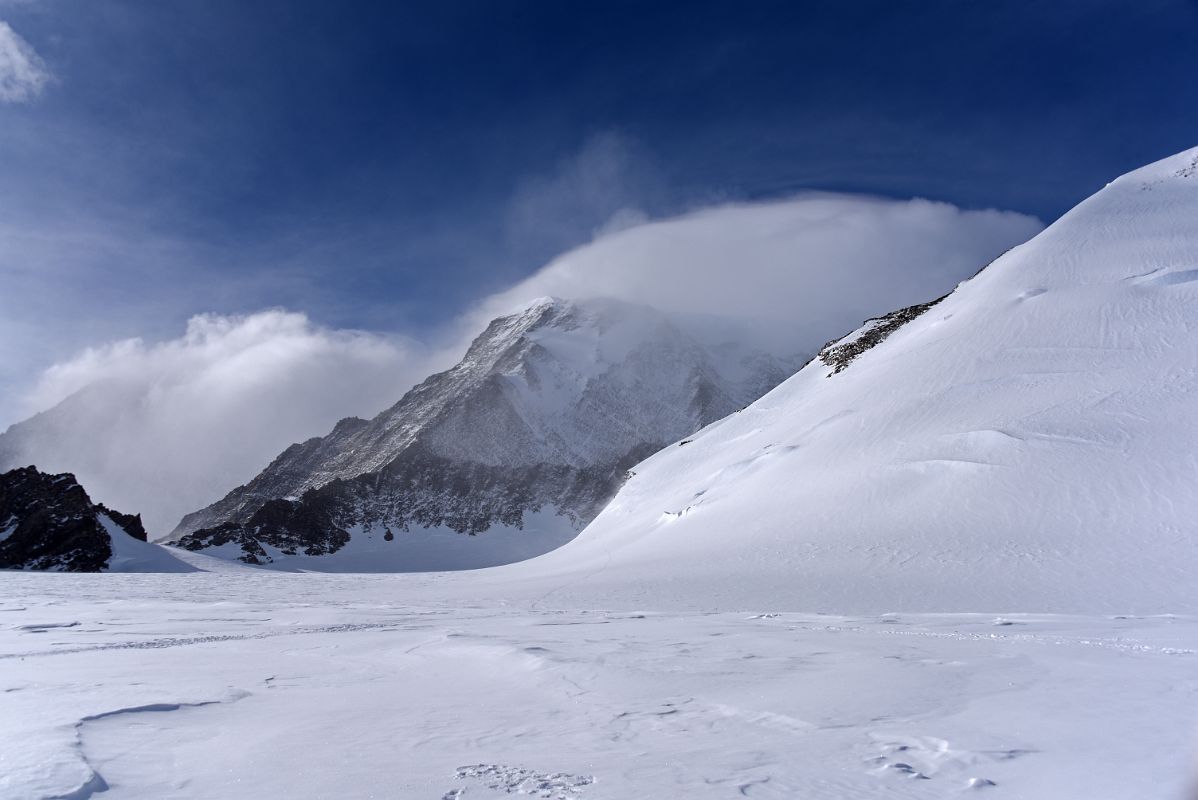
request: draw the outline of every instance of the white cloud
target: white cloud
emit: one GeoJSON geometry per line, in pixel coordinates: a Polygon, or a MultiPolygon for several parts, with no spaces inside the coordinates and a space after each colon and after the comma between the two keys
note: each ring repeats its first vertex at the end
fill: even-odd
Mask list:
{"type": "Polygon", "coordinates": [[[92,496],[121,510],[143,513],[153,535],[167,533],[183,514],[208,503],[249,479],[295,439],[326,432],[338,419],[353,414],[372,416],[395,401],[423,373],[422,358],[412,344],[364,332],[321,329],[303,315],[275,310],[237,317],[203,315],[192,318],[183,337],[154,345],[132,338],[90,349],[46,371],[28,400],[34,408],[49,408],[65,398],[72,398],[39,420],[39,436],[25,451],[43,470],[75,472],[92,496]]]}
{"type": "Polygon", "coordinates": [[[37,96],[52,78],[42,60],[29,44],[6,23],[0,20],[0,102],[26,102],[37,96]]]}
{"type": "Polygon", "coordinates": [[[578,243],[648,219],[648,214],[663,202],[664,183],[651,158],[630,139],[613,130],[590,137],[577,152],[560,161],[546,174],[527,178],[517,186],[507,203],[505,225],[508,244],[517,258],[539,253],[543,259],[578,243]]]}
{"type": "Polygon", "coordinates": [[[905,201],[826,193],[810,193],[779,202],[726,205],[667,220],[628,227],[560,256],[530,278],[484,302],[465,318],[467,329],[545,294],[566,297],[609,296],[684,314],[727,316],[747,324],[765,345],[781,353],[809,352],[830,338],[847,332],[867,317],[941,295],[1009,247],[1027,240],[1043,227],[1037,219],[1021,214],[991,210],[965,211],[950,204],[917,199],[905,201]]]}

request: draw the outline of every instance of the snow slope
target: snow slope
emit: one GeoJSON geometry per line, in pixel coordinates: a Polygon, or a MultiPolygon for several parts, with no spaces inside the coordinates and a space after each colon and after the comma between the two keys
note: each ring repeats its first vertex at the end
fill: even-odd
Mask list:
{"type": "MultiPolygon", "coordinates": [[[[1174,612],[1198,610],[1198,262],[1198,155],[1197,148],[1125,175],[1082,203],[1033,240],[1010,251],[945,298],[842,365],[854,347],[834,348],[748,408],[647,459],[604,511],[569,546],[508,573],[519,579],[559,580],[561,602],[570,596],[702,598],[713,607],[749,607],[767,598],[787,608],[845,611],[943,611],[1174,612]]],[[[849,335],[841,346],[872,335],[876,321],[849,335]]]]}
{"type": "Polygon", "coordinates": [[[176,573],[193,571],[197,569],[176,556],[175,551],[157,544],[144,542],[131,536],[107,515],[102,513],[97,516],[97,520],[108,535],[112,553],[107,565],[107,572],[131,572],[176,573]]]}

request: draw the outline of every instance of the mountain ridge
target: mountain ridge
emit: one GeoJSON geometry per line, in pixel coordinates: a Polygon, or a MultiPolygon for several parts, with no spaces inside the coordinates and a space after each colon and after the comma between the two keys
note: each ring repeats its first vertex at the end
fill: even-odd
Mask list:
{"type": "Polygon", "coordinates": [[[517,313],[493,319],[456,365],[425,380],[372,420],[344,419],[327,435],[290,446],[253,480],[211,506],[185,517],[170,539],[189,549],[226,551],[231,542],[242,560],[261,564],[279,560],[267,553],[272,545],[285,556],[323,556],[340,550],[354,536],[368,538],[416,529],[443,529],[478,535],[496,526],[521,531],[525,514],[551,507],[559,519],[557,544],[572,536],[616,490],[627,468],[655,450],[744,405],[787,375],[791,365],[760,352],[704,345],[652,308],[610,300],[568,301],[543,297],[517,313]]]}

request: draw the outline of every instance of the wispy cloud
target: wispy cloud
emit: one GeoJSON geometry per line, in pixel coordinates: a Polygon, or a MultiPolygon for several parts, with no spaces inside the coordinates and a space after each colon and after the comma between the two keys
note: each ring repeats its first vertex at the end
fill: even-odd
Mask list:
{"type": "Polygon", "coordinates": [[[577,151],[543,174],[527,177],[516,186],[506,205],[505,234],[514,257],[537,254],[544,259],[589,239],[641,222],[660,214],[667,201],[668,189],[652,158],[632,139],[615,131],[608,131],[588,137],[577,151]]]}
{"type": "Polygon", "coordinates": [[[33,48],[4,21],[0,21],[0,102],[18,103],[30,101],[41,93],[52,77],[41,57],[35,52],[33,48]]]}

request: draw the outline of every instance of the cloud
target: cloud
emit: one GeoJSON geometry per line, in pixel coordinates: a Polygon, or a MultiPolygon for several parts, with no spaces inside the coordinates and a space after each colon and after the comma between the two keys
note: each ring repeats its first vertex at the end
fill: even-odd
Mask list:
{"type": "Polygon", "coordinates": [[[314,326],[305,315],[274,310],[243,316],[200,315],[191,319],[183,336],[153,345],[134,338],[91,348],[47,370],[27,400],[33,408],[50,408],[65,401],[27,426],[15,426],[6,438],[20,456],[34,457],[42,470],[75,472],[94,498],[126,511],[143,513],[152,534],[166,534],[183,514],[202,506],[249,479],[296,438],[326,432],[338,419],[351,414],[372,416],[395,401],[425,370],[420,349],[410,342],[358,331],[330,330],[314,326]]]}
{"type": "Polygon", "coordinates": [[[762,345],[783,354],[808,353],[828,339],[847,332],[868,317],[943,294],[1003,251],[1040,232],[1042,223],[1028,215],[994,210],[963,210],[950,204],[917,199],[900,200],[827,193],[810,193],[777,202],[727,205],[623,229],[560,256],[530,278],[486,300],[464,318],[467,329],[545,294],[573,298],[605,295],[685,315],[728,317],[743,323],[762,345]]]}
{"type": "Polygon", "coordinates": [[[588,138],[576,153],[562,160],[546,174],[527,178],[518,185],[507,202],[505,220],[507,244],[514,256],[547,258],[577,244],[647,219],[666,205],[669,192],[651,157],[629,138],[613,130],[588,138]]]}
{"type": "Polygon", "coordinates": [[[1008,248],[1039,232],[1040,222],[1024,215],[991,210],[967,211],[945,203],[827,194],[808,194],[777,202],[727,205],[653,223],[618,204],[608,233],[555,259],[532,276],[470,308],[453,323],[419,343],[375,334],[317,327],[305,315],[275,310],[240,316],[203,315],[192,318],[182,336],[156,344],[130,338],[86,350],[47,369],[25,400],[27,410],[53,408],[33,425],[13,428],[44,431],[28,442],[10,433],[7,446],[19,443],[21,459],[48,470],[75,472],[96,498],[120,509],[144,513],[152,533],[165,535],[184,513],[200,508],[251,478],[291,442],[326,433],[344,415],[371,416],[393,403],[418,380],[458,359],[469,341],[491,319],[547,294],[580,299],[603,296],[651,305],[716,328],[710,318],[730,319],[740,334],[784,357],[811,353],[825,341],[853,329],[864,318],[940,295],[1008,248]]]}
{"type": "Polygon", "coordinates": [[[0,102],[26,102],[36,97],[51,80],[51,76],[42,60],[28,43],[13,30],[7,23],[0,21],[0,102]]]}

